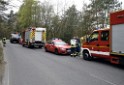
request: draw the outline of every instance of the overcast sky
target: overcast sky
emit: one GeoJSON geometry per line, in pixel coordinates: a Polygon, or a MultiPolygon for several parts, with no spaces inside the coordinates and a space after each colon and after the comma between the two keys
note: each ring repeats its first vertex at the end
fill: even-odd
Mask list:
{"type": "MultiPolygon", "coordinates": [[[[63,7],[66,3],[67,8],[73,4],[75,4],[77,9],[80,10],[82,9],[83,3],[84,2],[88,4],[89,2],[89,0],[40,0],[38,1],[44,2],[45,1],[49,1],[52,5],[53,3],[54,8],[56,9],[57,8],[57,4],[60,6],[58,7],[63,7]]],[[[17,12],[19,8],[22,3],[23,0],[7,0],[11,3],[9,4],[13,6],[10,6],[8,11],[7,11],[9,14],[10,10],[14,10],[14,12],[17,12]]],[[[123,10],[124,8],[124,0],[118,0],[123,3],[122,4],[123,10]]],[[[59,9],[60,11],[60,8],[59,9]]]]}

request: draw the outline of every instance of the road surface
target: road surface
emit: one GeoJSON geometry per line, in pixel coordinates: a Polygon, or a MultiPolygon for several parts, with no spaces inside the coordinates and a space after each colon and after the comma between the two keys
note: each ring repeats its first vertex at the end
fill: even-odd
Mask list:
{"type": "Polygon", "coordinates": [[[116,66],[109,63],[97,60],[93,61],[86,61],[79,57],[74,58],[69,56],[61,55],[56,55],[52,53],[46,52],[45,53],[44,49],[31,49],[20,46],[22,45],[16,44],[11,44],[8,42],[6,47],[4,48],[5,56],[5,57],[7,61],[7,65],[5,82],[7,82],[7,84],[5,85],[124,85],[124,68],[119,66],[116,66]]]}

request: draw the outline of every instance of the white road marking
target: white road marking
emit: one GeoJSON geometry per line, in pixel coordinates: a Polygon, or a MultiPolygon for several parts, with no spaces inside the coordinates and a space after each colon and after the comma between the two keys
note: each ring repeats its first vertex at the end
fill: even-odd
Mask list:
{"type": "Polygon", "coordinates": [[[109,81],[99,77],[93,74],[91,74],[89,75],[95,78],[106,82],[107,83],[111,84],[112,85],[118,85],[109,81]]]}

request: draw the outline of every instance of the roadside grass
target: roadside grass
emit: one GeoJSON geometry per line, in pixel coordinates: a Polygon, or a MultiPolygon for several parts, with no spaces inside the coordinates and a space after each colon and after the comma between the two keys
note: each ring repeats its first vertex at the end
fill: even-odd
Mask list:
{"type": "Polygon", "coordinates": [[[0,45],[0,65],[2,63],[4,59],[3,58],[3,50],[1,42],[0,45]]]}
{"type": "Polygon", "coordinates": [[[2,85],[2,82],[4,74],[5,67],[4,58],[3,50],[1,40],[0,43],[0,85],[2,85]]]}

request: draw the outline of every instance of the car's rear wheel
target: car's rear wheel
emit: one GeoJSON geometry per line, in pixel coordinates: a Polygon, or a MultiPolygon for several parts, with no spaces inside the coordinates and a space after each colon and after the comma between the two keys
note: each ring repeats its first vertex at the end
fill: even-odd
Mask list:
{"type": "Polygon", "coordinates": [[[45,52],[48,52],[48,50],[45,46],[45,52]]]}
{"type": "Polygon", "coordinates": [[[39,48],[42,48],[42,46],[39,46],[39,48]]]}
{"type": "Polygon", "coordinates": [[[25,45],[26,44],[22,44],[23,48],[25,45]]]}
{"type": "Polygon", "coordinates": [[[57,49],[55,49],[55,54],[58,55],[59,54],[57,49]]]}

